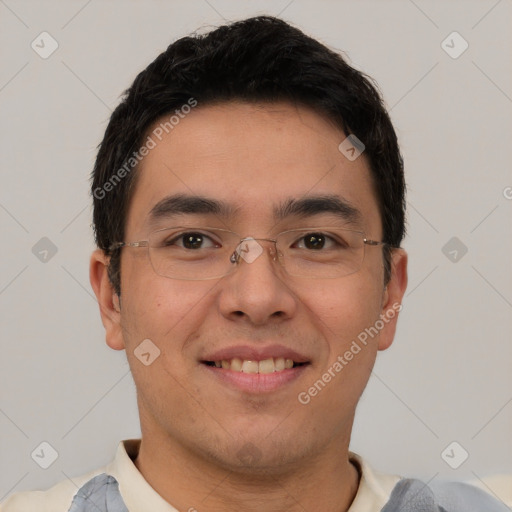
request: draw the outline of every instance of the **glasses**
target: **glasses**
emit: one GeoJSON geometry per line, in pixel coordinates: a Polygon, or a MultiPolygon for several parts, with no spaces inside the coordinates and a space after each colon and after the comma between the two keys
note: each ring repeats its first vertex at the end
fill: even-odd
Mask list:
{"type": "Polygon", "coordinates": [[[284,231],[272,238],[264,238],[242,237],[234,232],[219,228],[179,226],[156,230],[149,235],[148,240],[132,242],[116,242],[109,247],[110,251],[126,247],[147,247],[150,261],[155,272],[162,277],[184,280],[206,280],[224,277],[234,271],[243,260],[247,263],[252,263],[265,252],[264,245],[268,245],[269,253],[273,261],[278,262],[288,275],[311,278],[340,278],[354,273],[361,269],[364,258],[366,246],[385,246],[385,242],[366,239],[364,232],[337,227],[320,227],[296,229],[284,231]]]}

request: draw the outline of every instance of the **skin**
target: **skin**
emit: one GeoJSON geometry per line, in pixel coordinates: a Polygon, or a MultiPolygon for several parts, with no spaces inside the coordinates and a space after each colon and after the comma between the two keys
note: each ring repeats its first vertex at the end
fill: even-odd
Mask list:
{"type": "MultiPolygon", "coordinates": [[[[288,276],[265,254],[250,263],[242,263],[232,274],[216,280],[188,281],[160,277],[153,271],[145,248],[123,248],[121,263],[121,306],[105,272],[108,260],[100,249],[91,255],[90,278],[99,303],[108,346],[116,350],[125,350],[137,389],[142,435],[140,452],[135,463],[142,475],[163,498],[181,511],[196,510],[292,511],[321,510],[328,512],[347,511],[357,492],[358,473],[347,457],[355,409],[373,367],[378,350],[389,348],[394,336],[398,314],[305,406],[297,400],[350,346],[353,340],[403,298],[407,283],[407,254],[401,249],[393,251],[392,279],[384,286],[381,247],[367,247],[361,270],[343,278],[315,280],[288,276]],[[199,361],[205,351],[237,345],[265,346],[276,342],[306,354],[311,363],[296,380],[269,394],[247,394],[215,380],[199,361]],[[143,365],[133,354],[138,345],[147,337],[162,351],[150,366],[143,365]],[[253,451],[251,464],[241,455],[253,451]]],[[[245,236],[261,237],[304,225],[305,221],[293,217],[275,226],[271,207],[287,199],[320,194],[337,194],[361,210],[366,237],[381,241],[382,226],[370,173],[364,154],[351,163],[337,148],[346,135],[313,110],[284,103],[260,105],[232,102],[214,106],[196,107],[144,158],[126,221],[126,241],[146,240],[151,228],[146,224],[150,209],[169,193],[197,194],[229,202],[238,209],[229,219],[210,215],[184,216],[198,225],[226,227],[245,236]]],[[[306,220],[306,227],[325,224],[333,217],[322,215],[306,220]]],[[[170,220],[156,227],[180,224],[170,220]]]]}

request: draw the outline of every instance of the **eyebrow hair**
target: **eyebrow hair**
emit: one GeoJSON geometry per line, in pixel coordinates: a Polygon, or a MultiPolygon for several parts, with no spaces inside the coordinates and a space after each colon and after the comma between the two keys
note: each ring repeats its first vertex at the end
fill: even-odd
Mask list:
{"type": "Polygon", "coordinates": [[[225,217],[231,217],[237,209],[227,203],[213,199],[195,195],[176,194],[171,196],[166,197],[153,206],[148,216],[151,222],[167,217],[183,214],[210,214],[219,215],[225,217]]]}
{"type": "Polygon", "coordinates": [[[363,219],[360,210],[351,205],[348,201],[336,195],[322,195],[318,196],[311,196],[298,199],[289,199],[283,203],[275,210],[274,215],[278,220],[282,220],[289,216],[307,217],[323,213],[331,213],[350,224],[361,224],[363,219]]]}
{"type": "MultiPolygon", "coordinates": [[[[276,220],[281,221],[289,217],[295,216],[304,218],[324,213],[332,214],[348,223],[356,225],[362,222],[362,213],[346,200],[336,195],[320,195],[318,196],[309,196],[298,199],[290,198],[274,208],[273,215],[276,220]]],[[[218,215],[225,218],[232,217],[240,207],[215,199],[196,195],[176,194],[166,197],[153,206],[148,216],[151,223],[169,217],[186,214],[203,214],[218,215]]]]}

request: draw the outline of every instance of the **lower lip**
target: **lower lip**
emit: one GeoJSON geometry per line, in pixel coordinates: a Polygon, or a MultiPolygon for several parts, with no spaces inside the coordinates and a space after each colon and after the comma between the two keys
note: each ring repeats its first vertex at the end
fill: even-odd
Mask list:
{"type": "Polygon", "coordinates": [[[256,394],[267,393],[274,391],[297,379],[305,370],[308,365],[303,365],[281,371],[266,374],[237,372],[203,364],[202,365],[205,369],[222,382],[244,392],[256,394]]]}

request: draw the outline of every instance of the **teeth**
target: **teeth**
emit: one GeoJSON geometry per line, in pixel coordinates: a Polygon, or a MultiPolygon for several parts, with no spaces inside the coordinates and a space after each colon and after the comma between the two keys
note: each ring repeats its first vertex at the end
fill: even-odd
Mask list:
{"type": "Polygon", "coordinates": [[[267,374],[292,368],[294,363],[292,359],[285,359],[281,357],[276,358],[269,358],[261,361],[247,360],[243,360],[239,358],[234,358],[230,360],[214,361],[215,367],[239,372],[250,373],[256,373],[267,374]]]}
{"type": "Polygon", "coordinates": [[[242,366],[241,371],[245,373],[258,373],[259,367],[258,361],[244,360],[242,364],[242,366]]]}
{"type": "Polygon", "coordinates": [[[259,362],[259,370],[258,368],[259,373],[273,373],[275,370],[275,365],[274,360],[275,359],[271,358],[269,359],[263,360],[259,362]]]}
{"type": "Polygon", "coordinates": [[[231,366],[230,368],[231,370],[240,372],[242,369],[242,360],[238,358],[235,358],[231,360],[231,366]]]}

